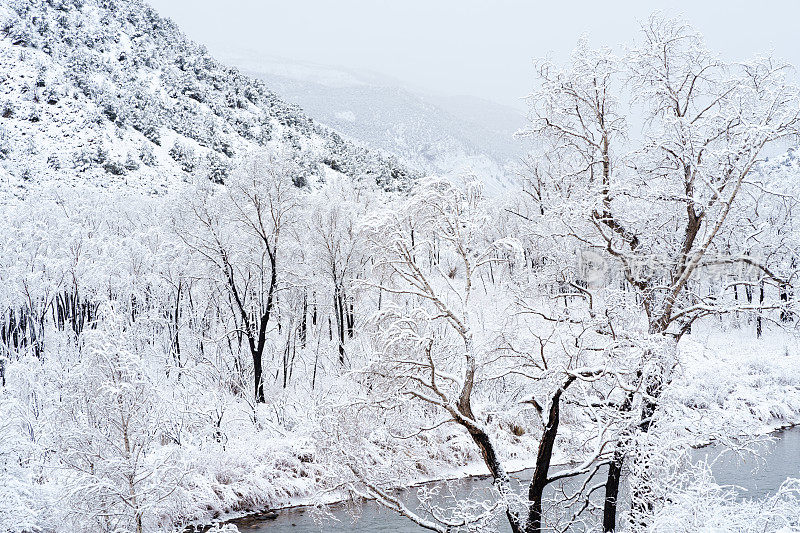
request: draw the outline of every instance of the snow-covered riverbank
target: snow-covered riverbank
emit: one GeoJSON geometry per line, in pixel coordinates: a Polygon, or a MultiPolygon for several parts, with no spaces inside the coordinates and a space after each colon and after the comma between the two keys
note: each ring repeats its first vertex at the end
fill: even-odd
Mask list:
{"type": "MultiPolygon", "coordinates": [[[[658,416],[683,423],[670,422],[671,438],[690,442],[695,447],[716,441],[727,442],[732,438],[764,436],[781,428],[800,424],[800,352],[794,338],[781,333],[774,333],[767,339],[758,340],[739,330],[723,332],[698,328],[697,332],[681,341],[680,363],[669,391],[669,409],[658,416]]],[[[211,491],[233,496],[233,500],[217,499],[209,503],[215,506],[214,518],[222,522],[266,510],[277,510],[301,506],[327,505],[349,499],[353,494],[325,483],[314,483],[309,472],[326,470],[326,465],[294,459],[296,469],[284,468],[292,463],[290,450],[270,452],[263,441],[265,457],[244,459],[228,471],[232,481],[236,472],[238,478],[227,491],[211,491]],[[250,498],[264,503],[253,507],[241,507],[234,495],[245,492],[251,464],[258,464],[256,471],[260,472],[263,465],[283,465],[282,476],[271,476],[269,484],[257,481],[250,485],[250,498]],[[256,496],[254,488],[261,488],[262,492],[256,496]],[[275,462],[276,455],[282,457],[282,461],[275,462]]],[[[428,446],[415,447],[418,461],[426,467],[426,472],[397,472],[398,488],[406,488],[435,481],[459,479],[474,476],[486,476],[490,473],[476,454],[468,449],[460,449],[462,462],[446,462],[441,454],[422,455],[434,449],[428,446]]],[[[501,453],[511,458],[506,462],[513,473],[534,467],[536,440],[533,435],[507,439],[501,453]]],[[[564,449],[568,443],[556,452],[555,466],[567,464],[573,459],[564,449]]],[[[564,430],[571,438],[580,439],[580,428],[571,427],[564,430]]],[[[307,452],[313,449],[313,441],[306,438],[307,452]]],[[[241,453],[254,449],[247,445],[240,447],[241,453]]],[[[213,480],[215,475],[208,475],[207,480],[213,480]]]]}
{"type": "MultiPolygon", "coordinates": [[[[743,457],[729,453],[723,445],[704,446],[693,451],[690,456],[695,464],[703,464],[712,460],[713,480],[702,472],[693,485],[675,493],[670,504],[659,513],[653,530],[668,532],[678,528],[689,532],[708,525],[712,520],[729,526],[727,530],[748,531],[741,527],[745,520],[751,520],[751,530],[758,530],[757,526],[763,526],[766,519],[774,519],[778,510],[785,511],[790,518],[800,506],[797,480],[786,479],[800,476],[800,427],[773,432],[768,440],[753,448],[758,455],[743,457]]],[[[415,530],[413,525],[405,518],[385,509],[375,502],[360,502],[356,504],[341,503],[328,506],[323,510],[308,506],[292,507],[269,513],[249,516],[228,524],[255,533],[279,533],[286,532],[308,533],[320,531],[354,531],[360,533],[415,530]]],[[[491,484],[485,477],[448,480],[445,494],[452,493],[462,498],[491,484]]],[[[399,491],[401,496],[413,508],[416,490],[399,491]]],[[[524,488],[533,471],[528,470],[512,476],[519,479],[524,488]]],[[[429,483],[426,489],[434,490],[443,483],[429,483]]],[[[502,522],[499,527],[504,531],[502,522]]]]}

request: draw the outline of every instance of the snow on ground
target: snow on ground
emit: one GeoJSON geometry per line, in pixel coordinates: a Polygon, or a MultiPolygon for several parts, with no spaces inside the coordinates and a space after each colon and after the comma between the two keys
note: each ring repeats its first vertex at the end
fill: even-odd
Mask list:
{"type": "Polygon", "coordinates": [[[800,423],[800,350],[795,335],[778,330],[766,332],[763,339],[756,339],[751,328],[722,331],[709,330],[707,325],[696,333],[683,338],[680,348],[680,366],[677,377],[668,394],[677,401],[669,403],[675,407],[666,414],[675,421],[680,420],[683,425],[702,440],[733,433],[762,434],[786,426],[800,423]]]}
{"type": "MultiPolygon", "coordinates": [[[[660,416],[685,422],[683,436],[697,445],[734,435],[749,436],[763,435],[779,428],[800,423],[800,350],[794,336],[778,331],[771,331],[762,339],[755,339],[751,330],[720,331],[701,327],[680,344],[681,366],[669,390],[671,409],[660,416]]],[[[312,439],[293,436],[278,440],[255,437],[238,444],[225,454],[235,455],[225,459],[221,466],[199,468],[198,475],[205,483],[205,496],[199,495],[197,509],[209,504],[223,517],[236,517],[255,509],[273,509],[299,505],[315,505],[340,501],[349,497],[348,493],[334,490],[330,484],[316,482],[314,478],[330,466],[297,459],[315,448],[312,439]],[[268,465],[254,470],[252,464],[268,465]]],[[[398,484],[409,486],[430,481],[488,474],[488,470],[465,439],[457,449],[426,445],[413,447],[414,461],[425,465],[425,472],[397,471],[398,484]]],[[[535,463],[536,441],[530,438],[519,439],[510,436],[501,440],[500,449],[510,472],[531,468],[535,463]]],[[[690,513],[684,504],[693,500],[688,496],[684,502],[674,502],[669,512],[690,513]]],[[[565,464],[574,458],[557,450],[554,464],[565,464]]],[[[714,504],[718,513],[734,509],[734,501],[714,504]]],[[[580,441],[580,428],[564,428],[564,434],[580,441]]],[[[757,504],[752,502],[742,517],[756,512],[757,504]]],[[[660,521],[656,531],[668,531],[660,521]]],[[[788,491],[779,498],[795,497],[788,491]]],[[[706,488],[711,491],[711,481],[706,479],[706,488]]]]}

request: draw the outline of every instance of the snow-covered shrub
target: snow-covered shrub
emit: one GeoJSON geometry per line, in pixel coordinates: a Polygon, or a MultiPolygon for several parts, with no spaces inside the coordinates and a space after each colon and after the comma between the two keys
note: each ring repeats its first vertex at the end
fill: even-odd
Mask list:
{"type": "Polygon", "coordinates": [[[197,163],[195,154],[193,149],[177,140],[170,149],[169,152],[170,157],[175,161],[180,164],[181,168],[184,172],[190,173],[194,171],[197,163]]]}
{"type": "Polygon", "coordinates": [[[741,500],[735,490],[717,485],[708,472],[704,470],[689,486],[673,492],[663,506],[658,509],[648,531],[652,533],[670,533],[721,532],[750,533],[773,532],[789,533],[800,531],[800,479],[787,479],[774,496],[758,500],[749,499],[741,500]]]}
{"type": "Polygon", "coordinates": [[[145,141],[140,147],[139,154],[139,158],[141,159],[142,163],[148,166],[154,166],[157,162],[154,152],[150,143],[145,141]]]}
{"type": "Polygon", "coordinates": [[[204,163],[204,172],[213,183],[224,184],[230,173],[230,164],[226,161],[218,154],[212,151],[207,154],[204,163]]]}
{"type": "Polygon", "coordinates": [[[48,160],[48,166],[53,169],[57,170],[61,168],[61,164],[59,156],[56,154],[50,154],[48,157],[47,162],[48,160]]]}
{"type": "Polygon", "coordinates": [[[11,153],[13,149],[11,142],[10,137],[7,131],[4,127],[0,126],[0,159],[6,159],[11,153]]]}
{"type": "Polygon", "coordinates": [[[85,147],[78,150],[73,154],[73,165],[77,170],[82,171],[97,165],[101,166],[107,162],[108,154],[105,148],[101,145],[92,145],[94,146],[85,147]]]}
{"type": "Polygon", "coordinates": [[[32,106],[28,114],[28,120],[33,123],[38,123],[41,119],[41,113],[38,107],[36,106],[32,106]]]}
{"type": "Polygon", "coordinates": [[[61,98],[63,97],[63,93],[59,86],[49,85],[44,90],[42,94],[42,100],[46,103],[50,105],[54,105],[58,103],[61,98]]]}
{"type": "Polygon", "coordinates": [[[292,181],[295,186],[299,188],[303,188],[308,186],[308,180],[307,178],[304,174],[300,173],[294,176],[293,175],[292,181]]]}
{"type": "Polygon", "coordinates": [[[4,100],[0,105],[0,117],[5,118],[12,118],[15,114],[16,110],[16,106],[13,102],[9,100],[4,100]]]}
{"type": "Polygon", "coordinates": [[[111,160],[113,161],[108,161],[103,165],[103,169],[108,173],[117,176],[124,175],[126,172],[126,168],[124,164],[115,160],[111,160]]]}
{"type": "Polygon", "coordinates": [[[140,167],[139,162],[132,153],[128,153],[124,165],[125,169],[132,171],[136,170],[140,167]]]}
{"type": "Polygon", "coordinates": [[[112,104],[106,104],[102,111],[103,115],[111,122],[116,122],[118,118],[118,114],[116,110],[112,104]]]}

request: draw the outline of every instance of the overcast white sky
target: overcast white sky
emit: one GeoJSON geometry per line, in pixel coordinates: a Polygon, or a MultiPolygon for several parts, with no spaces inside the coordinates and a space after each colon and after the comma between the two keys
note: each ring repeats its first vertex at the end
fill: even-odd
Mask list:
{"type": "Polygon", "coordinates": [[[152,6],[178,23],[191,38],[206,45],[223,60],[225,52],[250,51],[287,59],[376,72],[392,76],[415,88],[447,95],[468,95],[484,97],[505,104],[521,106],[520,100],[532,87],[532,58],[549,55],[565,59],[580,35],[587,32],[593,45],[616,45],[631,42],[640,24],[654,10],[683,15],[704,34],[710,47],[731,59],[747,58],[757,52],[770,52],[800,66],[800,0],[638,0],[571,1],[567,0],[282,0],[149,0],[152,6]]]}

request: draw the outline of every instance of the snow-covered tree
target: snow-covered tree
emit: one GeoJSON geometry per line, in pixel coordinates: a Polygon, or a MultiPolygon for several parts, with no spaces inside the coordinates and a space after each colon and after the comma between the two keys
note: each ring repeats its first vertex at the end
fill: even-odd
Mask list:
{"type": "Polygon", "coordinates": [[[186,474],[176,447],[159,446],[164,405],[160,404],[152,369],[143,366],[141,354],[132,352],[121,316],[108,307],[102,309],[101,326],[85,336],[80,358],[74,366],[65,365],[64,383],[59,387],[64,399],[56,412],[61,433],[59,456],[69,482],[69,491],[63,495],[67,504],[61,512],[74,524],[92,523],[98,531],[134,531],[138,533],[158,527],[159,517],[150,510],[172,493],[186,474]]]}
{"type": "Polygon", "coordinates": [[[297,192],[291,180],[295,169],[290,160],[273,155],[255,154],[241,162],[232,174],[225,188],[201,187],[189,209],[188,220],[190,225],[178,228],[180,235],[189,248],[214,267],[218,284],[222,287],[229,306],[233,329],[230,334],[246,344],[252,358],[254,378],[254,396],[257,403],[265,402],[262,360],[279,288],[280,268],[288,268],[282,264],[283,238],[294,219],[294,211],[298,205],[297,192]]]}
{"type": "MultiPolygon", "coordinates": [[[[642,353],[640,382],[629,384],[636,396],[620,403],[620,410],[641,409],[635,429],[646,434],[652,425],[663,389],[669,384],[678,339],[702,316],[730,312],[732,307],[723,294],[705,292],[728,287],[711,287],[700,279],[702,271],[712,265],[747,262],[768,271],[761,258],[732,253],[720,246],[722,233],[741,207],[743,191],[769,145],[798,133],[798,90],[786,81],[786,66],[769,57],[728,64],[707,50],[701,37],[683,22],[654,16],[643,26],[640,40],[621,58],[607,49],[591,50],[585,40],[580,42],[568,66],[561,68],[547,61],[538,67],[542,85],[531,97],[531,134],[545,144],[534,185],[541,212],[559,219],[559,230],[592,251],[603,254],[633,292],[645,321],[642,332],[656,343],[642,353]]],[[[615,530],[621,468],[627,454],[625,438],[621,440],[606,483],[605,531],[615,530]]],[[[638,509],[646,514],[649,505],[645,486],[633,489],[638,509]]]]}

